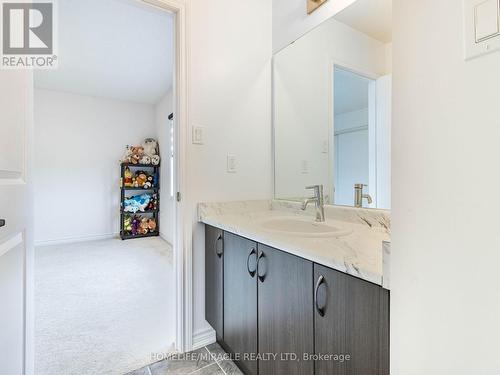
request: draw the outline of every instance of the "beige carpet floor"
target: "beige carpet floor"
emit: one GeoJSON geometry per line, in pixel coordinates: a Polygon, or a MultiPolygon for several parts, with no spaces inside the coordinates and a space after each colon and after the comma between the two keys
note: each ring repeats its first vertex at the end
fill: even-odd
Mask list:
{"type": "Polygon", "coordinates": [[[151,363],[152,353],[164,353],[172,350],[175,337],[175,284],[172,249],[168,243],[157,237],[124,241],[115,239],[36,248],[35,262],[35,341],[35,374],[40,375],[121,375],[151,363]]]}

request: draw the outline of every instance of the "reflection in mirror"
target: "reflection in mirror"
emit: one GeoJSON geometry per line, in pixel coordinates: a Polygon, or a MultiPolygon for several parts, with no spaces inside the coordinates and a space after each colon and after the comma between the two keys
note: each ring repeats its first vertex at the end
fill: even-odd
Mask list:
{"type": "Polygon", "coordinates": [[[306,186],[323,184],[325,193],[325,202],[330,204],[390,209],[390,156],[391,80],[392,0],[358,0],[352,5],[276,54],[273,59],[274,73],[273,91],[274,109],[275,199],[302,200],[311,194],[305,191],[306,186]]]}

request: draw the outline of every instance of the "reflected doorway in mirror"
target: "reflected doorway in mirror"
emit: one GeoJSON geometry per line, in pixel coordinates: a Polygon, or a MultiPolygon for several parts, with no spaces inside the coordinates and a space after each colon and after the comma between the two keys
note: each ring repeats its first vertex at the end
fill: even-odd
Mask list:
{"type": "Polygon", "coordinates": [[[310,14],[320,7],[322,5],[328,1],[329,0],[307,0],[307,13],[310,14]]]}

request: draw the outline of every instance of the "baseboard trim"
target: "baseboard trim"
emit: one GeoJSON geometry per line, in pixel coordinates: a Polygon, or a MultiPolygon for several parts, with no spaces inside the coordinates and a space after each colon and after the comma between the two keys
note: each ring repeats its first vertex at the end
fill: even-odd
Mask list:
{"type": "Polygon", "coordinates": [[[162,238],[165,241],[171,245],[172,245],[172,241],[173,242],[169,236],[167,236],[164,232],[160,231],[159,235],[161,239],[162,238]]]}
{"type": "Polygon", "coordinates": [[[206,329],[198,332],[194,334],[193,333],[192,344],[192,349],[195,350],[211,344],[215,342],[216,342],[216,335],[215,331],[211,327],[206,329]]]}
{"type": "Polygon", "coordinates": [[[34,242],[35,247],[39,247],[57,245],[74,243],[92,241],[110,239],[114,238],[118,238],[119,233],[108,233],[110,234],[105,234],[85,236],[68,237],[64,238],[48,240],[38,241],[34,242]]]}

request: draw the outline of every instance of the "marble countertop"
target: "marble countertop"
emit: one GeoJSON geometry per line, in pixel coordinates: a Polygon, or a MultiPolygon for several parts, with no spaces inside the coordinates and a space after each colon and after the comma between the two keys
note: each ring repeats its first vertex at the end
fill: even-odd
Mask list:
{"type": "Polygon", "coordinates": [[[357,209],[349,207],[325,206],[326,223],[346,230],[349,234],[337,237],[318,238],[314,237],[303,237],[279,233],[268,230],[263,222],[276,217],[306,217],[314,221],[314,207],[301,211],[299,202],[280,201],[251,201],[216,203],[199,203],[198,208],[198,218],[200,222],[222,229],[226,231],[287,252],[311,261],[357,277],[382,286],[389,290],[390,232],[390,212],[385,210],[357,209]]]}

